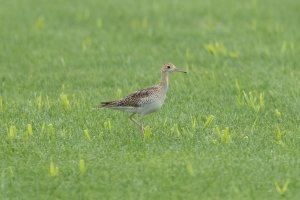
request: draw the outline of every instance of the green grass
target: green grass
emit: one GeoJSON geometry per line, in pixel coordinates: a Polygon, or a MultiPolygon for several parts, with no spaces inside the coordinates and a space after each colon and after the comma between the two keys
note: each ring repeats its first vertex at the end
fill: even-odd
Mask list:
{"type": "Polygon", "coordinates": [[[6,1],[2,0],[0,10],[0,157],[0,199],[300,199],[300,69],[299,65],[300,41],[299,15],[300,3],[295,0],[236,1],[232,0],[172,1],[102,1],[32,0],[22,1],[14,0],[6,1]],[[175,74],[170,77],[170,88],[163,110],[145,117],[145,124],[150,127],[145,138],[128,119],[128,114],[111,110],[91,110],[102,101],[118,98],[138,89],[151,85],[159,81],[161,64],[171,62],[188,70],[189,74],[175,74]]]}

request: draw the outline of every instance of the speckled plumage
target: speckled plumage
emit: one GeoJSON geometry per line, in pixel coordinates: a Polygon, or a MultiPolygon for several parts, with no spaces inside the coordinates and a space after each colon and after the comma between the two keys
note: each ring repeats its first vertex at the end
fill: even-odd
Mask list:
{"type": "Polygon", "coordinates": [[[103,102],[101,103],[103,107],[112,108],[120,106],[124,107],[128,106],[133,107],[139,107],[143,105],[144,103],[148,103],[154,100],[160,96],[159,93],[161,93],[162,90],[160,86],[154,86],[152,87],[146,88],[135,92],[121,99],[108,102],[103,102]]]}
{"type": "Polygon", "coordinates": [[[172,72],[185,72],[176,68],[173,64],[164,64],[161,71],[161,80],[159,84],[155,86],[149,87],[135,92],[121,99],[106,102],[102,102],[101,105],[102,108],[107,108],[126,111],[132,113],[129,118],[136,124],[140,127],[143,132],[144,129],[142,123],[138,123],[135,119],[131,118],[137,113],[141,115],[141,122],[144,116],[148,114],[156,111],[160,109],[164,102],[168,88],[168,74],[172,72]]]}
{"type": "Polygon", "coordinates": [[[166,91],[162,86],[158,85],[159,86],[155,86],[143,89],[135,92],[121,99],[108,102],[102,102],[102,107],[120,110],[122,110],[133,113],[140,113],[142,117],[147,114],[152,110],[142,109],[156,102],[160,103],[161,107],[163,103],[165,98],[166,91]]]}

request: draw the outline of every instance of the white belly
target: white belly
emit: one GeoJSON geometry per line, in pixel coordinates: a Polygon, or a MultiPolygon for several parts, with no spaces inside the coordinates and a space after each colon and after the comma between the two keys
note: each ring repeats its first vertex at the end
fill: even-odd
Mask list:
{"type": "Polygon", "coordinates": [[[162,107],[163,103],[163,101],[155,101],[153,102],[152,102],[148,104],[146,104],[141,107],[140,108],[139,112],[141,115],[142,116],[143,116],[156,111],[160,109],[162,107]]]}
{"type": "Polygon", "coordinates": [[[154,112],[160,109],[162,106],[164,102],[165,96],[161,98],[156,98],[155,100],[151,99],[144,99],[143,103],[139,104],[141,105],[137,107],[127,106],[123,106],[109,107],[112,109],[121,110],[133,113],[137,113],[141,115],[142,118],[146,115],[150,113],[154,112]]]}
{"type": "Polygon", "coordinates": [[[140,107],[122,107],[120,106],[116,107],[112,107],[112,109],[122,110],[125,111],[133,113],[138,113],[142,115],[140,116],[144,116],[148,114],[156,111],[160,109],[163,104],[163,101],[156,101],[149,103],[145,104],[140,107]]]}

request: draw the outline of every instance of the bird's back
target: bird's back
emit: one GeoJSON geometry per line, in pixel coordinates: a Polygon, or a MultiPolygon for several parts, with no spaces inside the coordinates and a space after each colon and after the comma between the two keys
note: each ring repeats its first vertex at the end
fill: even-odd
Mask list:
{"type": "Polygon", "coordinates": [[[126,108],[128,109],[129,107],[134,109],[140,108],[148,104],[150,104],[154,102],[161,102],[163,103],[165,96],[164,92],[161,86],[157,85],[159,86],[155,86],[143,89],[135,92],[121,99],[116,100],[107,102],[103,102],[102,101],[101,106],[105,108],[122,109],[126,108]]]}

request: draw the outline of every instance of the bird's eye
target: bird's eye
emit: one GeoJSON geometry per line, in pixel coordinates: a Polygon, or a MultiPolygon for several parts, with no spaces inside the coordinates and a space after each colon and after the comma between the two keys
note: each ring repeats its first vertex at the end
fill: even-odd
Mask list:
{"type": "Polygon", "coordinates": [[[166,67],[169,69],[172,67],[168,66],[166,67]]]}

